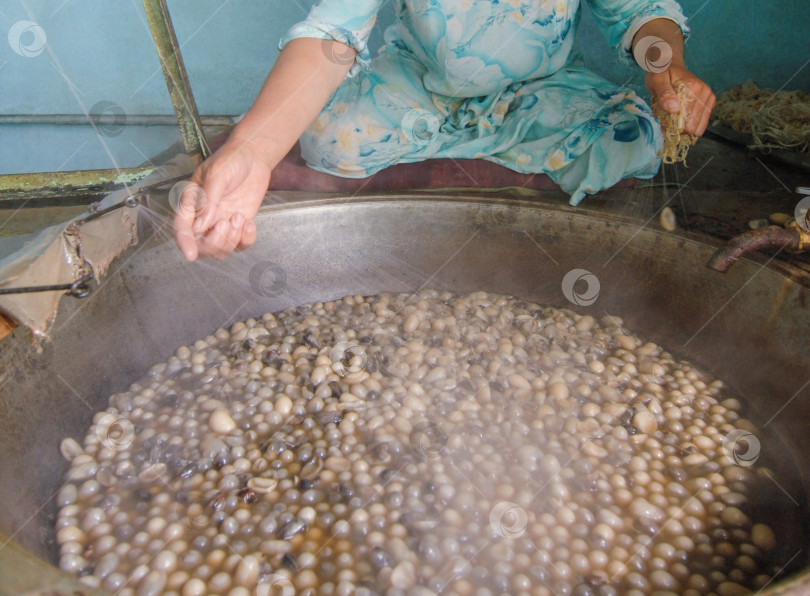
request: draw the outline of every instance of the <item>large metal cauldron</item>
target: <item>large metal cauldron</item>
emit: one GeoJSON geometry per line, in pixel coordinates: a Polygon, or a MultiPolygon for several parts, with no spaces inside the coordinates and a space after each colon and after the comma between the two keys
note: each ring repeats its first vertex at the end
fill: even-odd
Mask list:
{"type": "MultiPolygon", "coordinates": [[[[254,247],[223,262],[186,264],[171,242],[145,241],[120,258],[100,287],[84,301],[66,300],[53,328],[53,341],[42,355],[32,351],[29,334],[19,331],[2,342],[0,417],[0,594],[93,594],[43,561],[55,560],[50,524],[56,508],[52,501],[67,463],[59,455],[59,441],[68,435],[81,439],[94,413],[105,406],[109,394],[124,389],[151,365],[165,359],[178,347],[237,320],[313,300],[423,288],[496,291],[600,316],[608,313],[622,316],[629,328],[709,370],[735,387],[760,413],[757,422],[776,432],[782,444],[765,442],[763,449],[784,449],[784,457],[795,458],[806,476],[810,445],[810,287],[791,279],[790,269],[743,259],[724,276],[703,266],[716,246],[628,221],[542,203],[466,196],[446,197],[419,195],[378,198],[318,200],[268,207],[258,216],[259,239],[254,247]],[[589,306],[572,306],[561,291],[562,278],[572,269],[586,269],[599,279],[599,298],[589,306]]],[[[810,594],[810,570],[766,593],[810,594]]],[[[786,486],[806,512],[805,478],[792,477],[786,486]]]]}

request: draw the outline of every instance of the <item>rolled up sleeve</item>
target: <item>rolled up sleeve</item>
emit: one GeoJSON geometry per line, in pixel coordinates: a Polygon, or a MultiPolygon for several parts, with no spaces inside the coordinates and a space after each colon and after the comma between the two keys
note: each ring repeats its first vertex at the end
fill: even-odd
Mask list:
{"type": "Polygon", "coordinates": [[[337,41],[352,47],[358,54],[348,74],[349,78],[367,66],[370,60],[370,53],[368,47],[368,39],[376,19],[377,13],[384,0],[322,0],[313,6],[305,20],[296,24],[288,30],[279,43],[279,49],[283,49],[292,39],[304,37],[337,41]]]}
{"type": "Polygon", "coordinates": [[[689,34],[686,18],[683,13],[679,4],[673,0],[588,0],[598,25],[605,35],[609,43],[618,53],[621,60],[630,64],[635,64],[632,54],[632,42],[635,35],[644,24],[651,20],[662,18],[666,18],[673,21],[679,26],[685,37],[689,34]]]}

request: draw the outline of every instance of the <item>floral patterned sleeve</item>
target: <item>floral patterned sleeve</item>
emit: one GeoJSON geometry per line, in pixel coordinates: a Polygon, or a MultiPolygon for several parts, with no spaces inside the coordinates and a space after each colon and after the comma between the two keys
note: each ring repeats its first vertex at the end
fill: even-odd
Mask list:
{"type": "Polygon", "coordinates": [[[361,69],[366,67],[371,59],[367,44],[369,35],[376,19],[377,13],[384,0],[321,0],[313,6],[305,20],[298,23],[289,29],[279,43],[279,50],[293,39],[301,37],[336,40],[352,47],[357,51],[357,57],[348,75],[352,77],[361,69]]]}
{"type": "Polygon", "coordinates": [[[689,32],[685,18],[679,5],[675,0],[588,0],[597,22],[609,41],[610,45],[618,51],[621,59],[625,62],[635,64],[631,51],[633,38],[640,28],[648,21],[659,18],[667,18],[675,22],[681,29],[685,37],[689,32]]]}

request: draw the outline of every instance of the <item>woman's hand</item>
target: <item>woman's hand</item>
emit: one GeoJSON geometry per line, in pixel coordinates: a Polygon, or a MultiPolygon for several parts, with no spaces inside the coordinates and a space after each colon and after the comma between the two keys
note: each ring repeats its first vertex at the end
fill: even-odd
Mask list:
{"type": "Polygon", "coordinates": [[[687,102],[684,129],[686,133],[699,136],[704,133],[708,125],[711,112],[716,103],[715,96],[707,84],[698,78],[683,66],[672,64],[668,69],[662,72],[647,72],[645,79],[645,85],[662,108],[668,113],[678,113],[681,107],[677,91],[678,86],[682,84],[686,87],[687,102]]]}
{"type": "Polygon", "coordinates": [[[197,168],[190,183],[183,191],[178,204],[173,226],[176,242],[187,260],[192,261],[199,257],[210,256],[222,260],[232,251],[249,247],[256,240],[256,227],[253,221],[267,190],[271,174],[271,169],[249,142],[234,139],[229,141],[197,168]]]}
{"type": "Polygon", "coordinates": [[[350,70],[354,60],[346,60],[347,56],[354,56],[354,50],[338,41],[309,38],[291,40],[281,53],[252,107],[234,129],[228,141],[195,171],[191,185],[182,192],[173,226],[177,244],[187,259],[192,261],[201,255],[224,259],[232,250],[248,248],[256,239],[256,228],[253,219],[267,190],[272,170],[284,157],[309,124],[313,121],[350,70]]]}
{"type": "Polygon", "coordinates": [[[705,132],[711,112],[716,102],[715,97],[708,85],[691,73],[685,66],[683,33],[675,22],[667,18],[657,18],[646,22],[636,33],[633,40],[632,51],[639,65],[646,71],[645,84],[664,111],[675,114],[681,110],[677,90],[680,84],[685,85],[687,98],[684,132],[700,137],[705,132]]]}

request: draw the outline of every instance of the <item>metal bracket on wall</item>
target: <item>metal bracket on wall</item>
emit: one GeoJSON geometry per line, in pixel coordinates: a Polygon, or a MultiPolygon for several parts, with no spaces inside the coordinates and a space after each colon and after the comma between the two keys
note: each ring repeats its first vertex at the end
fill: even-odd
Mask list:
{"type": "Polygon", "coordinates": [[[184,141],[187,153],[200,153],[205,159],[210,155],[191,88],[165,0],[143,0],[143,4],[174,109],[184,141]]]}
{"type": "Polygon", "coordinates": [[[98,200],[113,191],[146,178],[155,171],[156,165],[146,165],[141,167],[97,170],[81,170],[56,172],[12,174],[0,175],[0,207],[14,208],[23,206],[68,205],[82,205],[94,200],[98,200]]]}

